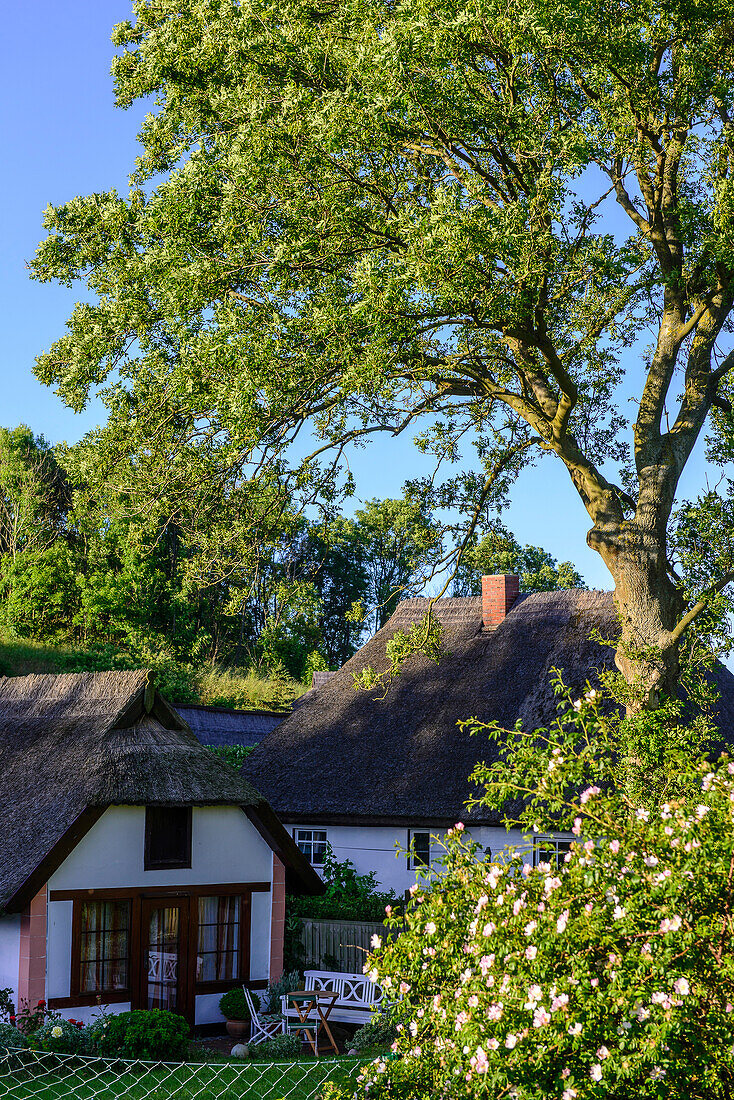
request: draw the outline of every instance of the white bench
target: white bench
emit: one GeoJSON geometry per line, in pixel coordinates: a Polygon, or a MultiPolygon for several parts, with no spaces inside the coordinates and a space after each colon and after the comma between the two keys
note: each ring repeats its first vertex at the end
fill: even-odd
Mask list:
{"type": "MultiPolygon", "coordinates": [[[[339,994],[328,1017],[329,1021],[363,1024],[371,1020],[373,1008],[378,1011],[384,998],[384,992],[380,986],[373,982],[365,975],[313,970],[306,970],[304,990],[325,990],[339,994]]],[[[289,1020],[297,1019],[296,1009],[289,1004],[287,995],[282,995],[281,1000],[283,1015],[289,1020]]]]}

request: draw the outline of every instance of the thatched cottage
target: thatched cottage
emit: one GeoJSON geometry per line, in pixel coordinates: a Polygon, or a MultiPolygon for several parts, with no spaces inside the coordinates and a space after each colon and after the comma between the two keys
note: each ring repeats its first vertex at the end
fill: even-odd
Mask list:
{"type": "Polygon", "coordinates": [[[176,706],[177,714],[183,718],[189,728],[202,744],[219,748],[231,746],[251,747],[258,743],[283,720],[285,713],[259,709],[247,710],[197,704],[188,704],[176,706]]]}
{"type": "MultiPolygon", "coordinates": [[[[437,665],[423,657],[411,659],[386,691],[355,691],[353,677],[368,666],[380,671],[387,669],[386,645],[399,629],[406,631],[426,614],[427,599],[402,601],[386,625],[333,676],[302,699],[291,715],[267,735],[245,763],[244,773],[266,796],[303,851],[318,868],[328,841],[339,859],[350,858],[360,872],[374,871],[383,885],[403,892],[431,860],[433,837],[461,819],[485,850],[495,853],[509,844],[527,843],[519,833],[507,833],[497,814],[480,808],[468,813],[464,804],[475,791],[467,780],[477,761],[491,759],[491,744],[456,727],[460,719],[496,720],[510,730],[519,719],[527,729],[547,725],[555,714],[556,701],[550,681],[552,669],[561,669],[570,688],[580,691],[596,669],[612,665],[613,649],[591,639],[592,631],[610,640],[619,632],[611,593],[581,590],[519,595],[517,576],[483,577],[483,596],[437,600],[433,608],[443,628],[444,655],[437,665]],[[411,865],[404,856],[396,857],[396,847],[407,849],[412,842],[415,854],[411,865]]],[[[734,676],[720,665],[715,675],[721,695],[719,725],[734,738],[734,676]]],[[[536,852],[564,846],[564,838],[536,838],[536,852]]]]}
{"type": "Polygon", "coordinates": [[[245,778],[198,742],[186,724],[151,685],[145,671],[0,678],[0,988],[10,986],[16,1002],[45,1000],[65,1015],[85,1020],[101,1002],[116,1011],[132,1007],[165,1007],[181,1012],[198,1025],[221,1021],[217,1003],[222,991],[244,981],[256,989],[281,972],[286,877],[297,891],[319,892],[322,884],[262,796],[245,778]]]}

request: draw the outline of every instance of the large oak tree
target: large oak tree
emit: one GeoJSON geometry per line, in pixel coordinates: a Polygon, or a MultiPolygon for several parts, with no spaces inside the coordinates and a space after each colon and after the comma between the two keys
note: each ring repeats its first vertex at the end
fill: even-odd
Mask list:
{"type": "MultiPolygon", "coordinates": [[[[108,381],[110,454],[122,441],[157,486],[170,477],[189,500],[219,465],[253,478],[265,468],[283,477],[289,454],[301,465],[287,492],[327,487],[330,449],[338,459],[348,441],[420,429],[422,447],[450,460],[476,449],[477,473],[453,481],[454,499],[476,516],[540,450],[563,462],[592,522],[588,538],[611,572],[623,629],[616,662],[645,706],[676,686],[681,639],[708,598],[686,600],[668,561],[668,532],[679,479],[713,409],[730,416],[725,390],[734,359],[727,340],[734,294],[734,3],[730,0],[613,0],[137,0],[134,21],[116,28],[113,70],[119,106],[154,95],[128,199],[112,192],[75,199],[46,212],[47,237],[32,266],[38,279],[86,280],[92,296],[74,309],[67,333],[39,359],[38,372],[73,405],[83,404],[90,387],[108,381]],[[624,422],[612,404],[617,394],[636,399],[630,466],[625,472],[624,422]]],[[[710,590],[723,588],[727,575],[710,578],[710,590]]]]}

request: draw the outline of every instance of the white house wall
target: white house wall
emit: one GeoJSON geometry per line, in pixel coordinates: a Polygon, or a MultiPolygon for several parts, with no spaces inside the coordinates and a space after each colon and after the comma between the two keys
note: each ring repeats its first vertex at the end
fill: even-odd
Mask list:
{"type": "MultiPolygon", "coordinates": [[[[192,815],[192,867],[184,869],[145,871],[144,862],[145,807],[109,807],[49,879],[48,892],[93,889],[117,889],[257,882],[272,882],[273,852],[238,806],[194,807],[192,815]]],[[[48,901],[47,999],[70,996],[72,901],[48,901]]],[[[251,943],[251,978],[269,978],[271,892],[256,892],[252,898],[251,943]]],[[[196,1024],[223,1020],[218,1008],[219,993],[196,996],[196,1024]]],[[[88,1021],[98,1012],[95,1006],[62,1010],[62,1015],[88,1021]]],[[[5,952],[10,953],[12,936],[4,931],[5,920],[0,920],[0,975],[5,952]]],[[[15,986],[18,976],[19,917],[15,941],[15,986]]],[[[130,1004],[110,1005],[111,1012],[129,1011],[130,1004]]],[[[0,981],[0,988],[12,983],[0,981]]]]}
{"type": "Polygon", "coordinates": [[[18,1007],[19,955],[20,949],[20,927],[21,919],[19,914],[0,916],[0,989],[11,988],[14,1005],[18,1007]]]}
{"type": "Polygon", "coordinates": [[[272,851],[239,807],[226,806],[194,807],[192,817],[192,867],[184,869],[144,871],[145,807],[110,807],[82,839],[49,880],[48,891],[65,890],[163,886],[185,886],[237,882],[270,881],[272,872],[272,851]]]}
{"type": "MultiPolygon", "coordinates": [[[[295,838],[298,829],[324,831],[338,861],[351,860],[358,874],[374,872],[383,891],[393,890],[399,897],[416,882],[417,872],[409,867],[407,856],[409,833],[408,827],[359,825],[323,825],[316,823],[285,824],[288,830],[295,838]]],[[[495,859],[510,846],[526,848],[529,842],[519,830],[509,831],[502,828],[478,827],[473,830],[467,829],[466,833],[495,859]]],[[[446,830],[417,825],[412,831],[431,833],[431,860],[436,861],[442,854],[441,840],[446,830]]]]}

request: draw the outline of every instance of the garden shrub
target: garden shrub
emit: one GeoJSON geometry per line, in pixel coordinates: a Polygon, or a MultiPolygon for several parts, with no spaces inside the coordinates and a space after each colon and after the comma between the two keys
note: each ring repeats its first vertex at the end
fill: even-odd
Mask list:
{"type": "Polygon", "coordinates": [[[158,1009],[136,1009],[131,1011],[109,1016],[98,1044],[100,1054],[160,1061],[176,1060],[184,1057],[187,1051],[190,1035],[189,1025],[184,1018],[169,1011],[158,1009]]]}
{"type": "Polygon", "coordinates": [[[596,690],[573,702],[559,684],[563,705],[551,730],[488,732],[498,742],[500,761],[474,773],[486,789],[480,801],[493,807],[520,806],[515,819],[526,833],[568,833],[575,839],[559,865],[520,852],[502,862],[484,862],[459,823],[448,833],[444,859],[433,882],[414,891],[402,936],[371,954],[366,969],[398,1001],[399,1033],[393,1047],[401,1059],[376,1059],[366,1068],[361,1085],[371,1100],[395,1100],[412,1079],[414,1093],[452,1098],[510,1096],[520,1100],[562,1100],[664,1098],[668,1100],[727,1100],[734,1092],[734,762],[678,751],[691,740],[677,703],[642,717],[647,738],[653,725],[658,756],[654,794],[645,805],[638,796],[640,775],[619,766],[620,729],[596,690]]]}
{"type": "Polygon", "coordinates": [[[33,1048],[58,1053],[66,1054],[87,1053],[89,1048],[87,1030],[80,1022],[69,1020],[59,1017],[52,1017],[30,1036],[30,1044],[33,1048]]]}
{"type": "Polygon", "coordinates": [[[360,1054],[387,1050],[398,1035],[397,1022],[391,1012],[385,1011],[375,1015],[355,1033],[351,1046],[360,1054]]]}
{"type": "Polygon", "coordinates": [[[28,1038],[11,1023],[0,1020],[0,1052],[4,1049],[23,1049],[28,1047],[29,1043],[28,1038]]]}
{"type": "Polygon", "coordinates": [[[303,1046],[301,1040],[293,1034],[279,1034],[256,1045],[249,1046],[250,1059],[264,1061],[274,1061],[291,1060],[299,1057],[303,1052],[303,1046]]]}
{"type": "Polygon", "coordinates": [[[323,865],[323,877],[326,889],[322,895],[288,896],[288,914],[294,917],[308,917],[314,919],[336,919],[383,922],[386,905],[397,906],[400,901],[393,891],[380,891],[375,873],[357,874],[354,864],[348,859],[341,861],[336,859],[331,846],[327,844],[323,865]]]}
{"type": "Polygon", "coordinates": [[[280,978],[268,985],[267,989],[262,995],[261,1007],[264,1014],[269,1015],[280,1015],[282,1010],[281,997],[289,992],[303,987],[303,975],[298,969],[283,972],[280,978]]]}
{"type": "MultiPolygon", "coordinates": [[[[6,1021],[15,1018],[15,1007],[12,998],[13,989],[9,987],[0,989],[0,1020],[5,1019],[6,1021]]],[[[0,670],[0,675],[4,674],[0,670]]]]}
{"type": "MultiPolygon", "coordinates": [[[[242,986],[237,986],[224,994],[219,1001],[219,1008],[226,1019],[246,1021],[250,1021],[250,1013],[242,986]]],[[[256,993],[250,991],[254,1006],[258,1011],[260,1002],[256,993]]]]}

